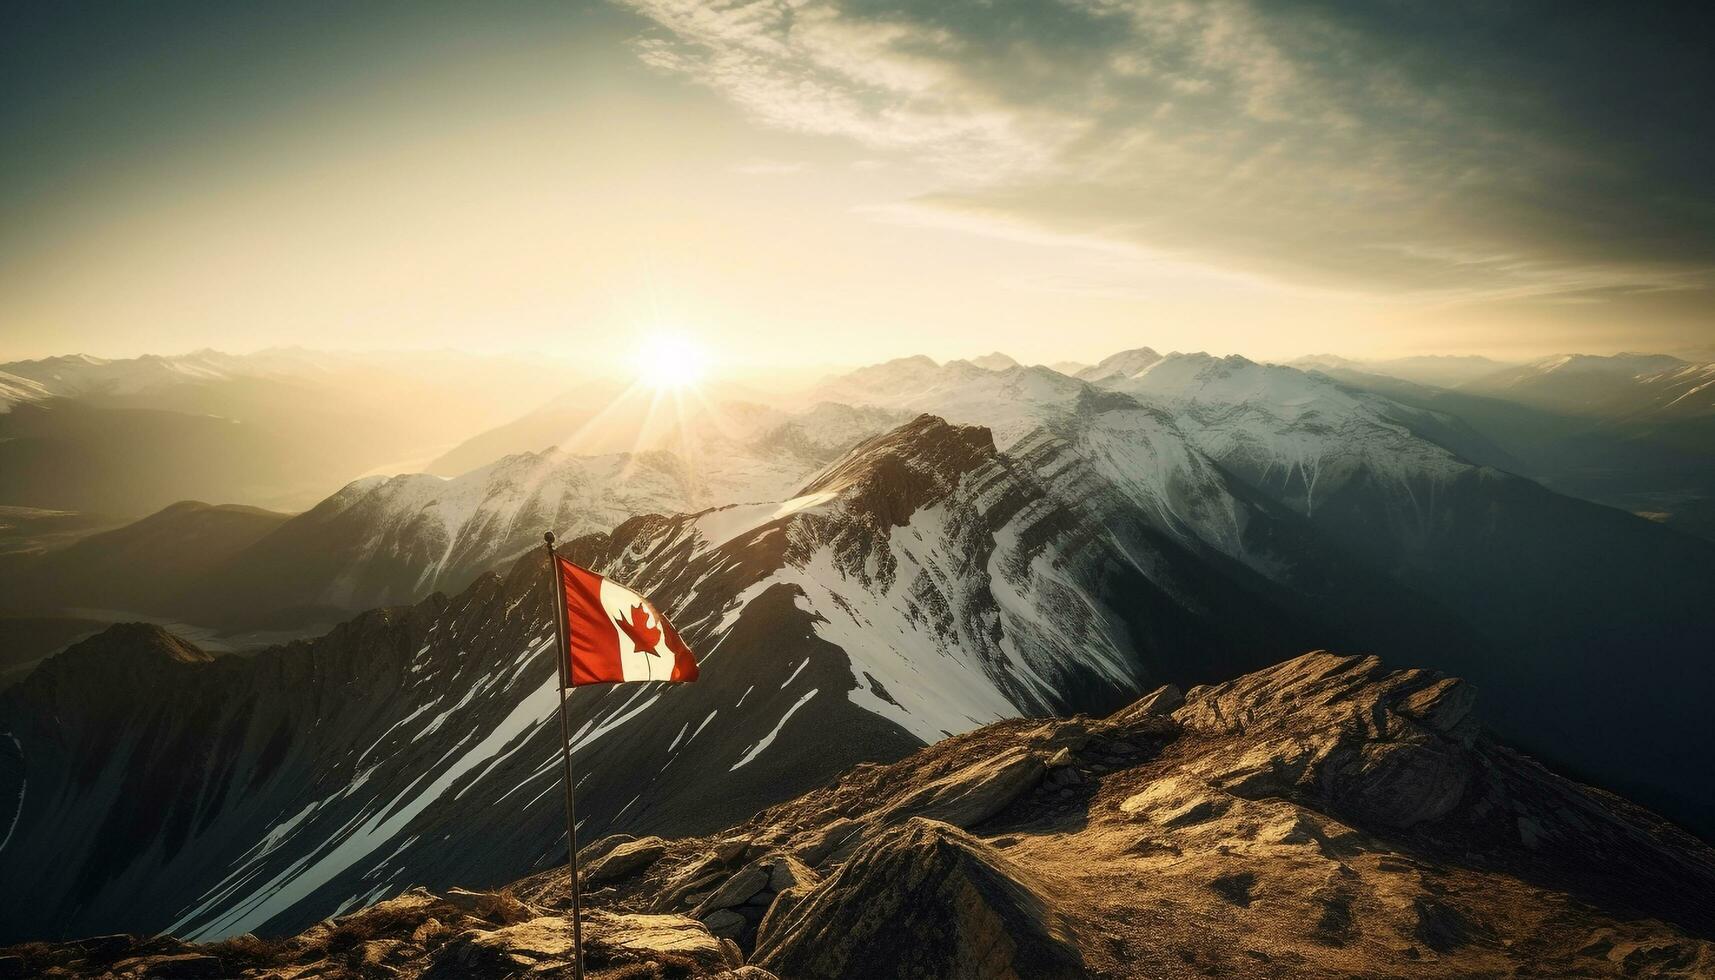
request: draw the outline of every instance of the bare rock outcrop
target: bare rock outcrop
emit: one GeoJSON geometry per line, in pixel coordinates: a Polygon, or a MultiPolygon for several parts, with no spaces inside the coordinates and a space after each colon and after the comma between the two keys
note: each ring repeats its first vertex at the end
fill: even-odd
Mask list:
{"type": "MultiPolygon", "coordinates": [[[[580,853],[587,876],[586,960],[592,978],[942,977],[1015,979],[1044,977],[1715,976],[1715,850],[1645,810],[1552,773],[1478,730],[1471,686],[1431,672],[1386,669],[1377,659],[1315,652],[1218,686],[1157,690],[1106,718],[1015,719],[947,739],[892,765],[860,764],[835,781],[707,838],[602,838],[580,853]]],[[[283,940],[235,939],[202,947],[167,938],[108,936],[0,950],[0,976],[196,975],[214,969],[249,978],[567,976],[571,962],[566,870],[561,866],[497,892],[406,893],[283,940]]]]}
{"type": "MultiPolygon", "coordinates": [[[[721,942],[697,922],[681,916],[621,914],[595,910],[584,919],[585,964],[597,967],[653,963],[658,974],[692,977],[713,976],[744,965],[736,947],[721,942]]],[[[422,976],[427,980],[459,978],[570,975],[574,944],[571,920],[564,915],[549,915],[494,929],[469,931],[452,940],[422,976]]]]}
{"type": "Polygon", "coordinates": [[[915,817],[863,846],[836,874],[808,893],[760,939],[754,961],[780,975],[835,977],[936,977],[960,980],[997,977],[1068,978],[1085,975],[1070,921],[1050,901],[1036,877],[984,842],[942,822],[915,817]]]}
{"type": "MultiPolygon", "coordinates": [[[[1249,750],[1226,772],[1207,772],[1211,781],[1240,796],[1256,796],[1298,792],[1317,796],[1338,812],[1381,826],[1404,828],[1445,816],[1459,804],[1478,764],[1471,749],[1477,730],[1471,715],[1476,693],[1466,683],[1421,670],[1389,671],[1374,657],[1343,657],[1317,652],[1222,685],[1193,689],[1172,716],[1191,731],[1244,736],[1249,750]]],[[[1216,757],[1201,769],[1217,770],[1222,760],[1216,757]]]]}

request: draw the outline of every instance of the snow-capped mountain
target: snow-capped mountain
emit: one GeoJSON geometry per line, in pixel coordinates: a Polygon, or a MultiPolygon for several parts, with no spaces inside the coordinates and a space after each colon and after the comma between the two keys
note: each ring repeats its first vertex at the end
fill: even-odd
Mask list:
{"type": "MultiPolygon", "coordinates": [[[[1663,674],[1649,669],[1612,679],[1604,666],[1636,658],[1633,630],[1662,639],[1650,655],[1669,674],[1704,645],[1698,634],[1715,623],[1706,597],[1715,594],[1708,547],[1615,510],[1567,498],[1479,461],[1505,455],[1454,415],[1345,387],[1325,376],[1233,358],[1172,354],[1158,360],[1139,354],[1143,367],[1095,385],[1032,367],[991,373],[919,359],[890,362],[834,381],[843,393],[993,427],[997,444],[1014,455],[1027,455],[1033,438],[1043,433],[1076,448],[1054,459],[1082,468],[1091,499],[1118,495],[1154,515],[1154,527],[1202,555],[1237,561],[1275,584],[1304,583],[1307,573],[1277,560],[1325,547],[1340,554],[1331,563],[1398,587],[1467,624],[1484,642],[1448,638],[1425,661],[1513,693],[1526,707],[1496,725],[1546,758],[1572,758],[1658,804],[1645,782],[1666,785],[1681,743],[1674,733],[1696,723],[1697,710],[1681,689],[1662,693],[1647,678],[1663,674]],[[1636,743],[1591,738],[1568,719],[1589,716],[1585,692],[1597,690],[1663,720],[1660,729],[1635,734],[1654,747],[1640,759],[1636,743]],[[1276,520],[1261,532],[1249,514],[1276,508],[1300,515],[1308,526],[1276,520]],[[1302,535],[1271,553],[1255,546],[1288,526],[1302,535]]],[[[1320,588],[1299,588],[1298,604],[1306,593],[1351,600],[1350,587],[1323,582],[1320,588]]],[[[1388,604],[1348,601],[1339,615],[1347,622],[1388,604]]]]}
{"type": "MultiPolygon", "coordinates": [[[[859,371],[829,384],[856,403],[780,429],[766,410],[735,414],[733,443],[783,455],[905,409],[933,411],[835,454],[774,497],[687,513],[637,516],[569,544],[572,558],[652,595],[703,659],[697,685],[587,689],[574,695],[583,834],[710,831],[858,762],[899,756],[918,744],[1012,715],[1104,710],[1157,683],[1216,681],[1313,647],[1378,651],[1467,675],[1507,711],[1487,720],[1506,738],[1688,821],[1715,827],[1715,793],[1682,777],[1698,764],[1710,683],[1696,670],[1715,625],[1715,549],[1619,512],[1558,496],[1526,480],[1474,464],[1429,436],[1453,424],[1306,373],[1202,355],[1169,355],[1098,385],[1041,369],[908,359],[859,371]]],[[[526,554],[505,575],[481,574],[461,593],[361,616],[320,639],[208,664],[151,630],[115,630],[49,661],[1,699],[0,816],[29,847],[0,844],[8,905],[0,919],[19,936],[162,928],[203,936],[289,929],[409,885],[497,885],[561,857],[551,644],[541,560],[526,554]]],[[[640,495],[625,507],[697,493],[697,470],[546,454],[510,463],[522,472],[456,501],[477,523],[467,541],[532,547],[546,521],[579,519],[528,488],[541,459],[574,459],[591,492],[640,495]]],[[[410,569],[461,556],[457,536],[401,534],[369,554],[408,553],[410,569]]],[[[410,481],[360,486],[429,528],[453,525],[410,481]]],[[[355,534],[330,529],[311,550],[331,549],[355,534]]],[[[254,588],[291,587],[277,564],[254,588]]]]}
{"type": "Polygon", "coordinates": [[[94,394],[130,395],[153,388],[193,380],[223,379],[242,372],[240,358],[209,349],[179,356],[148,355],[136,358],[116,360],[78,354],[0,364],[0,374],[28,382],[32,398],[73,397],[94,394]]]}
{"type": "Polygon", "coordinates": [[[280,567],[302,569],[303,604],[351,610],[417,600],[437,590],[460,590],[478,574],[508,562],[536,544],[544,527],[569,536],[608,530],[636,515],[686,513],[729,504],[782,500],[831,459],[855,443],[897,421],[894,413],[824,404],[795,416],[760,408],[747,416],[724,412],[722,429],[707,421],[667,442],[677,448],[586,456],[556,450],[511,456],[449,480],[421,473],[359,480],[284,526],[234,563],[227,580],[253,580],[258,603],[278,587],[280,567]]]}
{"type": "Polygon", "coordinates": [[[825,382],[812,393],[816,399],[851,405],[880,407],[908,413],[928,412],[955,423],[983,425],[992,431],[997,445],[1005,450],[1028,433],[1073,410],[1087,385],[1043,366],[1015,366],[998,371],[981,368],[969,361],[955,360],[942,365],[927,357],[917,355],[863,368],[825,382]]]}
{"type": "Polygon", "coordinates": [[[1319,354],[1301,357],[1288,361],[1286,365],[1304,370],[1361,372],[1430,386],[1453,387],[1491,375],[1510,367],[1508,363],[1477,355],[1425,355],[1369,360],[1348,358],[1332,354],[1319,354]]]}
{"type": "MultiPolygon", "coordinates": [[[[641,517],[570,544],[572,558],[651,593],[702,656],[703,679],[693,686],[582,689],[573,698],[585,839],[613,829],[710,830],[865,759],[893,758],[922,743],[1017,714],[1110,709],[1163,675],[1210,677],[1229,663],[1265,663],[1320,633],[1255,589],[1248,573],[1209,571],[1190,554],[1153,538],[1142,514],[1128,526],[1094,527],[1074,492],[1041,484],[1029,467],[997,451],[987,431],[922,418],[863,445],[788,500],[673,517],[641,517]]],[[[551,629],[541,560],[529,556],[504,577],[485,575],[461,595],[362,616],[324,637],[241,659],[207,662],[155,628],[118,627],[57,657],[0,700],[0,807],[22,847],[0,846],[8,931],[21,935],[138,927],[205,936],[293,928],[412,883],[499,882],[553,862],[560,842],[551,629]],[[110,725],[134,734],[123,754],[106,749],[110,725]]]]}
{"type": "Polygon", "coordinates": [[[37,401],[52,397],[52,392],[48,387],[33,379],[0,370],[0,413],[8,412],[16,403],[37,401]]]}
{"type": "MultiPolygon", "coordinates": [[[[1113,354],[1075,380],[1043,367],[980,371],[961,361],[938,366],[927,358],[893,361],[834,380],[823,395],[935,414],[952,421],[989,426],[1003,450],[1033,431],[1118,425],[1118,429],[1089,450],[1093,459],[1107,459],[1107,478],[1163,503],[1170,485],[1207,483],[1210,477],[1198,470],[1212,460],[1239,473],[1248,482],[1301,512],[1313,513],[1320,493],[1326,496],[1360,474],[1366,479],[1393,481],[1407,497],[1423,485],[1472,468],[1452,448],[1481,441],[1452,416],[1402,405],[1293,368],[1258,364],[1243,358],[1174,353],[1164,357],[1147,348],[1113,354]]],[[[1186,516],[1201,536],[1212,527],[1203,515],[1186,516]]]]}
{"type": "Polygon", "coordinates": [[[228,627],[277,622],[328,621],[376,606],[412,603],[436,591],[460,591],[482,572],[505,565],[538,542],[545,527],[569,536],[609,530],[634,515],[686,513],[728,504],[783,500],[850,446],[900,421],[896,411],[822,403],[798,414],[743,404],[691,420],[661,440],[673,448],[586,456],[558,450],[512,455],[450,479],[419,473],[357,479],[304,513],[292,517],[240,548],[218,548],[219,562],[193,538],[162,552],[146,589],[110,589],[102,577],[80,574],[82,555],[131,554],[133,538],[161,541],[153,526],[183,527],[179,505],[132,525],[85,540],[71,556],[47,555],[0,569],[0,582],[42,610],[85,609],[120,610],[228,627]],[[196,563],[177,562],[176,551],[199,551],[196,563]],[[148,597],[146,605],[125,605],[125,597],[148,597]]]}
{"type": "Polygon", "coordinates": [[[1077,372],[1075,376],[1081,379],[1094,382],[1118,378],[1130,378],[1161,360],[1161,355],[1148,347],[1118,352],[1103,359],[1095,365],[1084,368],[1077,372]]]}
{"type": "Polygon", "coordinates": [[[548,385],[563,383],[568,376],[564,366],[502,357],[481,357],[455,352],[411,351],[342,352],[289,348],[273,348],[246,354],[233,354],[209,348],[178,355],[149,355],[115,359],[78,354],[0,363],[0,378],[19,379],[29,387],[29,398],[125,398],[157,393],[176,387],[237,380],[350,381],[357,372],[454,386],[472,380],[504,377],[509,386],[495,386],[488,396],[502,408],[520,398],[529,399],[548,385]]]}
{"type": "Polygon", "coordinates": [[[1130,374],[1112,373],[1096,383],[1167,409],[1199,449],[1296,509],[1313,516],[1320,491],[1323,500],[1357,477],[1391,482],[1408,498],[1419,489],[1471,468],[1446,447],[1422,437],[1409,423],[1437,423],[1448,429],[1457,421],[1393,403],[1378,395],[1353,391],[1320,377],[1288,367],[1258,364],[1242,357],[1176,353],[1164,358],[1153,358],[1130,374]]]}
{"type": "Polygon", "coordinates": [[[1501,398],[1543,410],[1624,421],[1667,411],[1680,418],[1715,412],[1715,365],[1690,363],[1669,355],[1628,353],[1606,356],[1573,354],[1548,358],[1478,378],[1459,387],[1461,391],[1501,398]]]}

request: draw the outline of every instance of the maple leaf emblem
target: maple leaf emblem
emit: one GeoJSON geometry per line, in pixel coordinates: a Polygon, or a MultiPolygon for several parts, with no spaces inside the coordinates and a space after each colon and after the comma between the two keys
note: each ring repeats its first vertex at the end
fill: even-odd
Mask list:
{"type": "Polygon", "coordinates": [[[630,608],[630,621],[616,617],[614,621],[622,632],[631,639],[635,649],[653,655],[660,656],[655,648],[661,638],[661,630],[649,627],[650,613],[642,604],[635,604],[630,608]]]}

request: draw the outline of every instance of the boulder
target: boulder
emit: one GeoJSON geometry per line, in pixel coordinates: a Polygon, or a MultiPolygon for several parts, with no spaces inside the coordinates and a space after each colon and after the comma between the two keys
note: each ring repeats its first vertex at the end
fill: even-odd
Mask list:
{"type": "Polygon", "coordinates": [[[578,854],[580,867],[588,867],[603,857],[616,847],[622,844],[637,840],[633,835],[620,833],[604,836],[580,848],[578,854]]]}
{"type": "Polygon", "coordinates": [[[635,954],[639,961],[651,958],[666,957],[693,962],[705,968],[725,966],[737,967],[741,961],[708,930],[693,920],[675,915],[612,914],[597,912],[591,914],[593,948],[610,950],[610,960],[615,953],[635,954]]]}
{"type": "Polygon", "coordinates": [[[728,939],[735,939],[742,934],[748,923],[742,915],[730,909],[717,909],[700,920],[713,936],[728,939]]]}
{"type": "Polygon", "coordinates": [[[695,905],[697,901],[685,902],[688,896],[695,894],[705,897],[724,878],[726,865],[715,853],[705,853],[694,857],[674,868],[657,887],[651,897],[651,904],[657,910],[670,910],[685,904],[695,905]]]}
{"type": "Polygon", "coordinates": [[[767,888],[770,878],[770,869],[763,864],[764,859],[759,859],[750,863],[730,877],[697,906],[692,915],[701,919],[714,910],[733,908],[743,905],[748,899],[767,888]]]}
{"type": "Polygon", "coordinates": [[[1149,820],[1164,827],[1175,828],[1207,822],[1223,815],[1230,808],[1230,800],[1223,794],[1213,792],[1198,781],[1187,777],[1167,776],[1154,782],[1147,788],[1121,802],[1120,809],[1127,814],[1149,820]]]}
{"type": "MultiPolygon", "coordinates": [[[[519,899],[508,890],[493,892],[476,892],[454,887],[444,895],[444,903],[472,916],[500,924],[513,924],[536,917],[542,911],[519,899]]],[[[377,918],[383,921],[416,919],[416,925],[430,917],[435,903],[434,895],[418,889],[398,898],[384,902],[355,914],[359,917],[377,918]],[[426,899],[416,896],[420,892],[426,899]]]]}
{"type": "MultiPolygon", "coordinates": [[[[670,975],[706,976],[741,966],[741,958],[699,922],[677,915],[618,914],[593,910],[583,917],[584,958],[586,969],[592,971],[625,964],[654,962],[669,968],[670,975]]],[[[528,973],[532,975],[569,975],[574,954],[573,929],[570,917],[555,915],[490,930],[473,930],[462,934],[442,948],[422,975],[429,980],[502,977],[528,973]]]]}
{"type": "Polygon", "coordinates": [[[1085,976],[1081,955],[1073,939],[1071,923],[1048,901],[1044,887],[998,850],[947,823],[917,817],[874,838],[763,933],[752,961],[781,976],[856,977],[912,976],[970,980],[995,977],[1068,978],[1085,976]]]}
{"type": "Polygon", "coordinates": [[[112,958],[132,949],[140,937],[124,934],[107,934],[75,940],[70,944],[88,957],[99,959],[112,958]]]}
{"type": "Polygon", "coordinates": [[[358,957],[361,963],[370,967],[382,965],[400,958],[402,953],[411,949],[407,943],[398,939],[384,938],[364,942],[358,948],[358,957]]]}
{"type": "Polygon", "coordinates": [[[748,838],[741,836],[722,838],[714,844],[714,853],[721,862],[729,864],[742,858],[751,842],[748,838]]]}
{"type": "Polygon", "coordinates": [[[1178,686],[1169,684],[1158,688],[1110,715],[1106,720],[1111,725],[1118,727],[1127,727],[1151,718],[1169,716],[1185,703],[1185,695],[1178,686]]]}
{"type": "Polygon", "coordinates": [[[216,980],[229,975],[220,957],[198,953],[181,953],[138,957],[122,960],[113,965],[112,972],[119,976],[145,977],[155,980],[216,980]]]}
{"type": "Polygon", "coordinates": [[[860,821],[840,816],[818,830],[805,832],[792,840],[801,860],[810,865],[819,865],[830,856],[860,838],[865,826],[860,821]]]}
{"type": "Polygon", "coordinates": [[[621,880],[654,864],[668,850],[668,842],[658,837],[651,837],[623,842],[616,845],[583,869],[584,880],[590,885],[594,885],[621,880]]]}
{"type": "Polygon", "coordinates": [[[780,853],[764,861],[770,872],[769,889],[777,893],[802,885],[812,886],[819,882],[819,876],[802,862],[787,854],[780,853]]]}
{"type": "Polygon", "coordinates": [[[905,795],[878,813],[875,821],[885,826],[910,817],[921,817],[963,828],[970,828],[996,815],[1039,784],[1047,771],[1040,756],[1022,747],[1016,747],[998,755],[940,777],[905,795]]]}
{"type": "Polygon", "coordinates": [[[453,887],[447,891],[443,897],[446,902],[463,911],[475,914],[480,914],[480,910],[486,908],[491,901],[489,893],[472,891],[457,887],[453,887]]]}

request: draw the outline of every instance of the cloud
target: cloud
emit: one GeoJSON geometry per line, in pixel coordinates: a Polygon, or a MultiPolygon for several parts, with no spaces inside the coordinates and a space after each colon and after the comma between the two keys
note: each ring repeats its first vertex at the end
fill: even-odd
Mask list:
{"type": "Polygon", "coordinates": [[[1029,225],[1053,236],[1108,240],[1140,251],[1308,286],[1454,302],[1710,288],[1715,252],[1715,200],[1700,173],[1713,126],[1702,107],[1713,89],[1696,32],[1654,14],[1575,10],[1549,3],[1403,5],[1309,0],[1178,2],[1000,0],[979,4],[924,0],[623,0],[656,26],[636,43],[644,61],[719,91],[767,126],[846,137],[870,149],[911,156],[939,173],[942,186],[909,206],[961,216],[972,228],[1029,225]]]}

